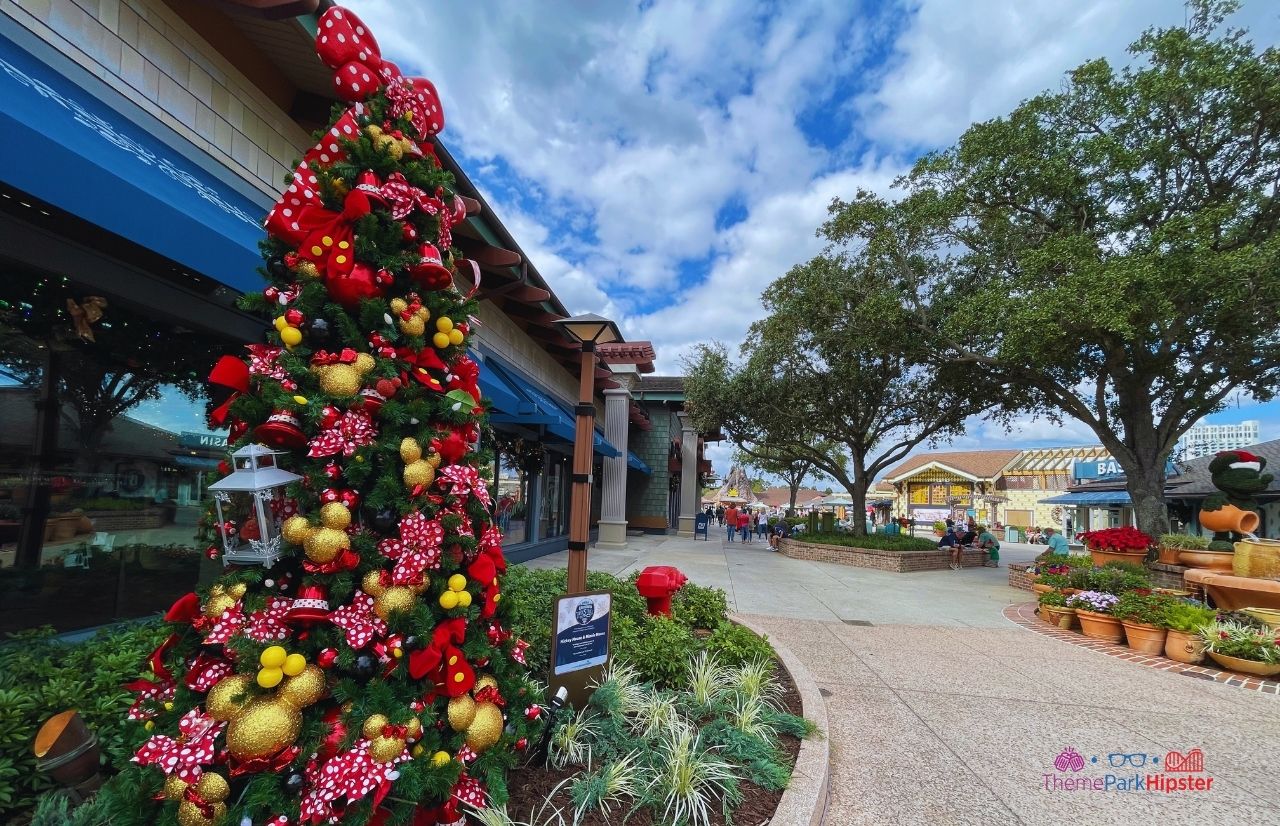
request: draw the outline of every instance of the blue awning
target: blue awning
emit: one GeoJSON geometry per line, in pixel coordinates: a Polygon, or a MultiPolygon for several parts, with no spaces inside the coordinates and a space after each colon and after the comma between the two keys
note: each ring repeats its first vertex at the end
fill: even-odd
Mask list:
{"type": "Polygon", "coordinates": [[[526,398],[501,375],[488,367],[482,357],[473,353],[472,357],[478,367],[479,379],[478,383],[483,398],[492,402],[491,421],[498,422],[504,421],[509,422],[522,421],[530,424],[529,418],[538,416],[537,407],[526,398]]]}
{"type": "Polygon", "coordinates": [[[627,460],[628,467],[632,469],[640,472],[646,475],[652,475],[650,467],[633,452],[628,451],[627,460]]]}
{"type": "MultiPolygon", "coordinates": [[[[522,397],[535,411],[491,416],[491,421],[531,425],[544,425],[548,434],[568,442],[574,442],[576,434],[575,416],[567,404],[560,401],[549,393],[500,363],[497,359],[491,359],[486,362],[490,372],[504,381],[508,388],[522,397]]],[[[598,431],[594,432],[593,451],[607,458],[617,457],[621,453],[598,431]]]]}
{"type": "Polygon", "coordinates": [[[257,245],[264,236],[262,206],[232,188],[7,38],[0,36],[0,124],[8,149],[0,154],[0,181],[242,292],[260,288],[262,282],[254,269],[262,264],[257,245]]]}
{"type": "Polygon", "coordinates": [[[1085,506],[1128,506],[1132,504],[1131,499],[1127,491],[1094,491],[1090,492],[1078,492],[1068,493],[1044,499],[1041,503],[1085,506]]]}

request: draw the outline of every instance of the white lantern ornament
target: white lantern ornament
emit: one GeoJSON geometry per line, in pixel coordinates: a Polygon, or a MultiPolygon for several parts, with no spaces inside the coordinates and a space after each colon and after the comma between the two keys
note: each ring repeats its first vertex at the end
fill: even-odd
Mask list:
{"type": "Polygon", "coordinates": [[[303,477],[276,467],[276,458],[282,451],[273,451],[260,444],[251,444],[232,453],[235,471],[207,488],[214,493],[214,501],[222,544],[224,565],[237,564],[259,564],[269,569],[283,554],[280,531],[281,523],[275,503],[283,497],[283,487],[303,477]]]}

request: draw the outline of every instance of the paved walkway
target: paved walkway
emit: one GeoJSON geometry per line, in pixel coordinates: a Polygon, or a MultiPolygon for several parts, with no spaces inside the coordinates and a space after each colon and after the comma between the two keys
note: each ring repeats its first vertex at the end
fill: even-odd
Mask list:
{"type": "MultiPolygon", "coordinates": [[[[738,612],[749,614],[810,668],[828,700],[832,769],[826,826],[861,824],[1142,824],[1280,824],[1280,785],[1275,779],[1276,742],[1280,741],[1280,698],[1146,668],[1018,628],[1000,616],[1004,605],[1028,600],[1028,593],[1007,587],[1004,568],[896,574],[783,558],[761,546],[643,537],[623,552],[590,551],[590,568],[620,574],[652,564],[676,564],[697,583],[725,588],[738,612]],[[1204,773],[1184,776],[1214,779],[1206,791],[1162,793],[1145,786],[1155,759],[1197,748],[1204,754],[1204,773]],[[1105,784],[1108,773],[1117,778],[1143,777],[1143,790],[1086,789],[1084,781],[1105,784]],[[1069,747],[1086,761],[1082,771],[1055,771],[1054,760],[1069,747]],[[1147,755],[1144,769],[1106,767],[1111,754],[1147,755]],[[1045,789],[1046,775],[1078,786],[1075,791],[1045,789]]],[[[1030,558],[1037,550],[1025,545],[1001,553],[1005,562],[1030,558]]],[[[563,554],[529,563],[547,567],[566,564],[563,554]]]]}

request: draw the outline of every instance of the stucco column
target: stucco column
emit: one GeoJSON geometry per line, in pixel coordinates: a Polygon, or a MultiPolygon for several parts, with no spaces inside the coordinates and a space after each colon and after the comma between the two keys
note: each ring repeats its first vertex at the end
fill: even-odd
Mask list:
{"type": "Polygon", "coordinates": [[[619,456],[603,459],[603,473],[601,515],[598,525],[598,537],[595,547],[605,549],[622,549],[626,547],[626,505],[628,441],[631,394],[624,380],[619,387],[607,389],[603,393],[605,400],[604,434],[607,440],[619,451],[619,456]]]}
{"type": "Polygon", "coordinates": [[[699,501],[697,441],[697,434],[687,413],[681,412],[677,414],[681,426],[682,442],[682,463],[678,535],[682,537],[692,538],[694,534],[695,522],[699,501]]]}

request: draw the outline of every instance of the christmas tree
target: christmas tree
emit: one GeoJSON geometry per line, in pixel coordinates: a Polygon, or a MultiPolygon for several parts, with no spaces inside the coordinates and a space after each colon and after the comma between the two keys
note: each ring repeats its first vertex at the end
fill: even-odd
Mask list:
{"type": "Polygon", "coordinates": [[[229,427],[233,457],[215,491],[210,556],[224,557],[225,573],[206,591],[185,596],[167,613],[175,631],[150,659],[154,676],[131,685],[139,694],[129,716],[146,723],[131,782],[156,788],[159,808],[136,813],[139,822],[210,826],[221,823],[462,823],[462,806],[503,797],[503,778],[535,733],[539,693],[524,671],[524,644],[504,628],[501,584],[505,563],[477,448],[484,414],[476,365],[466,355],[475,301],[456,286],[450,228],[465,219],[468,206],[435,156],[431,139],[444,126],[439,100],[430,81],[402,76],[355,14],[335,6],[320,18],[316,47],[346,104],[301,160],[266,223],[264,292],[244,297],[242,306],[272,318],[274,329],[242,358],[221,359],[209,380],[218,393],[210,420],[229,427]]]}

